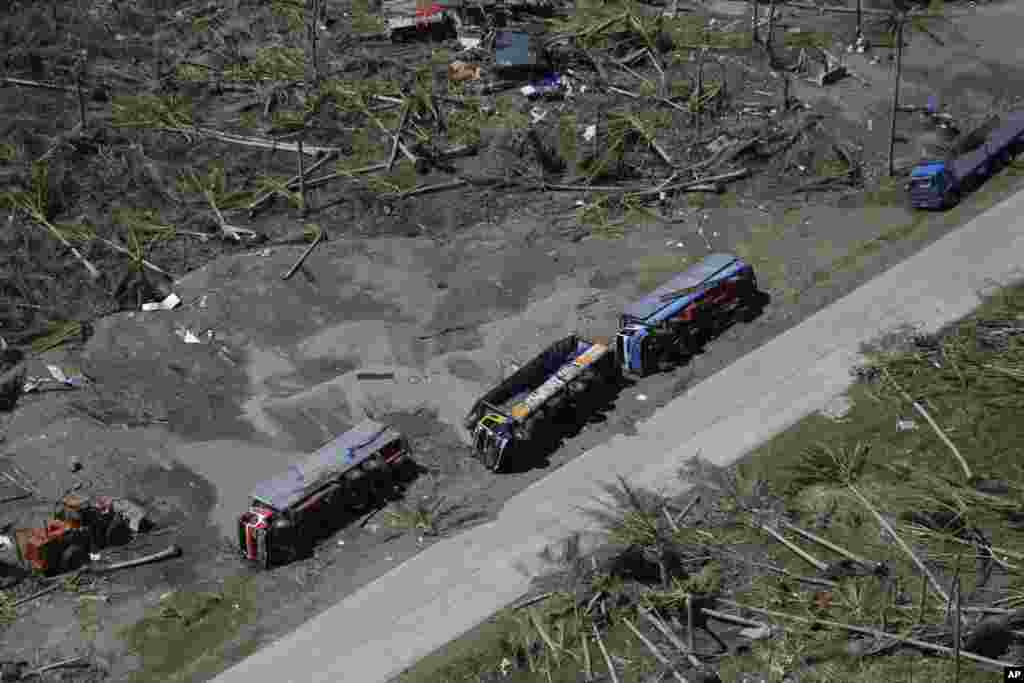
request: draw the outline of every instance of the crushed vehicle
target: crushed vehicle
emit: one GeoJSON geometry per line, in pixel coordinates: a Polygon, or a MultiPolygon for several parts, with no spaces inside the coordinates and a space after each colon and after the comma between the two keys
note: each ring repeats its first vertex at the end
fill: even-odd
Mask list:
{"type": "Polygon", "coordinates": [[[16,529],[12,537],[16,564],[26,570],[45,575],[53,575],[76,570],[89,563],[91,554],[108,547],[126,544],[137,533],[147,531],[151,525],[142,507],[130,501],[104,496],[87,499],[71,494],[62,499],[55,514],[41,527],[16,529]]]}
{"type": "Polygon", "coordinates": [[[303,461],[292,465],[283,473],[258,485],[252,493],[250,507],[238,520],[238,540],[243,558],[265,568],[296,559],[311,551],[313,544],[332,528],[332,522],[345,510],[359,512],[376,504],[404,478],[410,449],[407,439],[394,428],[372,420],[365,421],[324,445],[303,461]]]}
{"type": "Polygon", "coordinates": [[[562,417],[562,409],[580,405],[582,397],[617,379],[617,365],[609,344],[570,335],[552,344],[479,399],[468,413],[464,425],[469,433],[476,457],[492,471],[499,471],[511,453],[529,444],[537,434],[539,428],[557,421],[562,417]]]}
{"type": "Polygon", "coordinates": [[[958,204],[963,195],[978,187],[987,177],[996,173],[1024,149],[1024,112],[1015,112],[1006,116],[1003,121],[990,132],[983,143],[975,149],[950,160],[931,160],[920,163],[913,168],[907,188],[911,207],[926,209],[948,209],[958,204]]]}
{"type": "Polygon", "coordinates": [[[705,335],[739,309],[752,304],[758,291],[757,281],[752,266],[734,255],[717,252],[706,257],[625,309],[616,341],[616,357],[623,373],[644,376],[656,370],[674,357],[696,351],[705,335]]]}

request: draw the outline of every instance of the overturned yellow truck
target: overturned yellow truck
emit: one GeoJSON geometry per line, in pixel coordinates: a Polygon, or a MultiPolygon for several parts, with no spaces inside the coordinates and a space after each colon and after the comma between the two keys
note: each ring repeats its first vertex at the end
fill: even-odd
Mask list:
{"type": "Polygon", "coordinates": [[[513,460],[523,455],[543,429],[564,420],[575,421],[594,406],[587,398],[603,395],[602,388],[617,381],[621,376],[608,340],[589,340],[576,335],[570,335],[552,344],[488,392],[473,405],[463,423],[471,438],[475,456],[490,470],[497,472],[513,460]]]}

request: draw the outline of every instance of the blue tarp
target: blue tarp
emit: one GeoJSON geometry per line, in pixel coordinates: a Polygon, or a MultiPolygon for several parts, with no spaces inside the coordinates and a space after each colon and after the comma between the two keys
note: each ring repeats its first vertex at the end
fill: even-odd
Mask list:
{"type": "Polygon", "coordinates": [[[665,295],[699,285],[707,281],[718,273],[720,277],[728,277],[734,274],[729,266],[740,261],[735,255],[718,253],[707,256],[703,260],[659,287],[638,301],[626,307],[624,315],[638,320],[645,321],[659,311],[668,306],[686,302],[682,299],[673,301],[662,301],[665,295]]]}
{"type": "Polygon", "coordinates": [[[279,510],[283,510],[295,505],[327,484],[341,476],[345,472],[359,465],[388,443],[401,436],[395,429],[371,420],[365,420],[354,428],[326,444],[302,461],[291,465],[285,472],[258,485],[253,491],[252,498],[279,510]]]}
{"type": "Polygon", "coordinates": [[[914,168],[911,174],[911,178],[930,177],[939,173],[944,169],[945,165],[943,162],[935,162],[933,163],[921,164],[915,167],[914,168]]]}
{"type": "Polygon", "coordinates": [[[532,47],[532,40],[530,35],[524,32],[498,30],[495,35],[495,59],[497,67],[514,68],[532,68],[537,66],[536,54],[532,47]]]}

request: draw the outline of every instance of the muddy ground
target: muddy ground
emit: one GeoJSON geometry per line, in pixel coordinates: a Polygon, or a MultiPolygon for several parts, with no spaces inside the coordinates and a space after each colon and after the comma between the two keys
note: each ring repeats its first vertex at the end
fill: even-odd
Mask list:
{"type": "MultiPolygon", "coordinates": [[[[231,576],[252,575],[254,608],[227,648],[186,678],[196,681],[289,630],[419,550],[416,535],[386,530],[379,517],[346,526],[319,548],[315,558],[259,575],[240,565],[227,539],[253,485],[368,415],[396,424],[411,437],[416,460],[432,473],[413,483],[407,496],[442,494],[460,505],[461,522],[487,518],[516,492],[615,433],[629,433],[633,425],[697,383],[1022,186],[1015,168],[1008,169],[960,207],[944,214],[911,213],[899,199],[900,189],[877,181],[885,169],[892,71],[886,48],[844,56],[857,76],[823,88],[795,80],[791,94],[809,107],[791,115],[820,118],[819,131],[798,152],[749,163],[758,172],[719,195],[673,195],[653,208],[669,222],[650,219],[627,226],[619,238],[595,236],[576,214],[584,194],[480,186],[402,199],[388,198],[349,185],[316,190],[309,218],[330,236],[289,282],[280,278],[306,247],[275,242],[302,231],[299,213],[279,202],[250,221],[243,212],[226,212],[229,222],[254,230],[264,238],[258,245],[178,236],[147,251],[147,259],[177,276],[168,286],[184,303],[173,311],[139,312],[135,293],[113,294],[128,269],[126,257],[93,243],[84,248],[105,274],[93,284],[52,237],[13,213],[3,232],[4,337],[10,344],[50,320],[91,320],[91,337],[32,357],[26,363],[30,375],[45,376],[47,363],[80,370],[93,380],[87,388],[26,394],[11,413],[0,414],[4,459],[26,472],[46,499],[3,503],[0,520],[20,526],[41,521],[56,495],[81,481],[85,493],[128,496],[146,504],[162,533],[104,559],[129,557],[176,543],[185,551],[181,559],[116,574],[100,586],[110,599],[95,609],[95,628],[85,629],[73,598],[58,592],[22,608],[4,634],[3,657],[47,661],[87,651],[111,680],[123,680],[146,662],[126,655],[116,629],[136,622],[168,592],[206,589],[231,576]],[[760,317],[731,327],[684,367],[627,385],[590,424],[570,426],[562,446],[497,477],[471,459],[457,425],[472,402],[513,366],[564,334],[609,335],[624,304],[708,250],[737,252],[754,263],[769,300],[760,317]],[[861,145],[867,186],[796,194],[835,138],[861,145]],[[359,379],[364,372],[393,373],[394,379],[359,379]],[[178,333],[192,331],[201,342],[187,345],[178,333]],[[68,468],[74,456],[84,465],[78,474],[68,468]]],[[[247,187],[260,173],[291,176],[295,156],[154,131],[111,127],[110,94],[150,88],[152,15],[114,8],[95,2],[90,22],[77,22],[72,36],[97,54],[92,73],[109,88],[88,104],[92,143],[58,145],[55,221],[110,227],[113,207],[158,208],[164,222],[199,233],[216,228],[208,206],[176,187],[177,174],[223,162],[231,189],[247,187]]],[[[931,28],[943,44],[912,31],[905,56],[902,102],[923,106],[931,95],[966,128],[1012,104],[1007,95],[1024,82],[1005,28],[1020,16],[1013,3],[951,7],[952,20],[931,28]]],[[[6,87],[0,102],[6,157],[0,178],[10,187],[79,120],[73,96],[47,90],[6,87]]],[[[67,82],[66,44],[48,12],[15,2],[5,23],[8,76],[67,82]]],[[[775,101],[780,87],[760,56],[736,52],[730,74],[742,99],[775,101]]],[[[329,2],[328,48],[339,63],[398,52],[391,46],[343,41],[346,7],[329,2]]],[[[207,126],[229,130],[250,95],[196,89],[195,100],[207,126]]],[[[931,132],[914,114],[900,114],[897,156],[903,166],[919,158],[931,132]]],[[[849,16],[784,12],[779,27],[852,34],[849,16]]],[[[270,31],[265,19],[220,23],[220,32],[250,50],[270,31]]],[[[171,44],[178,10],[190,17],[207,6],[166,2],[158,45],[171,44]]],[[[562,105],[585,122],[608,96],[592,92],[562,105]]],[[[494,157],[459,160],[462,175],[486,174],[494,157]]],[[[722,22],[741,15],[741,2],[713,6],[722,22]]],[[[513,90],[498,99],[525,112],[534,106],[513,90]]],[[[427,58],[431,45],[401,47],[402,59],[427,58]]],[[[423,185],[451,178],[436,169],[418,180],[423,185]]],[[[15,592],[30,594],[38,583],[26,580],[15,592]]],[[[681,143],[667,146],[680,159],[687,153],[681,143]]]]}

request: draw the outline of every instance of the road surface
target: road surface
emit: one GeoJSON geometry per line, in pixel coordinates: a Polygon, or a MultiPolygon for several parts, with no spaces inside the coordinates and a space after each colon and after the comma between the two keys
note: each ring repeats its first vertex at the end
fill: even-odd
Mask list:
{"type": "Polygon", "coordinates": [[[282,683],[385,683],[419,659],[475,626],[525,594],[534,575],[543,568],[537,554],[576,531],[586,531],[585,543],[598,543],[593,523],[582,512],[602,493],[601,485],[622,474],[637,485],[657,488],[674,481],[680,462],[698,453],[717,464],[729,464],[845,391],[861,344],[908,324],[930,332],[967,314],[979,303],[981,294],[1024,277],[1024,191],[997,206],[812,317],[694,387],[638,427],[636,436],[619,436],[573,460],[512,498],[496,520],[434,545],[217,677],[217,683],[251,683],[254,679],[282,683]]]}

